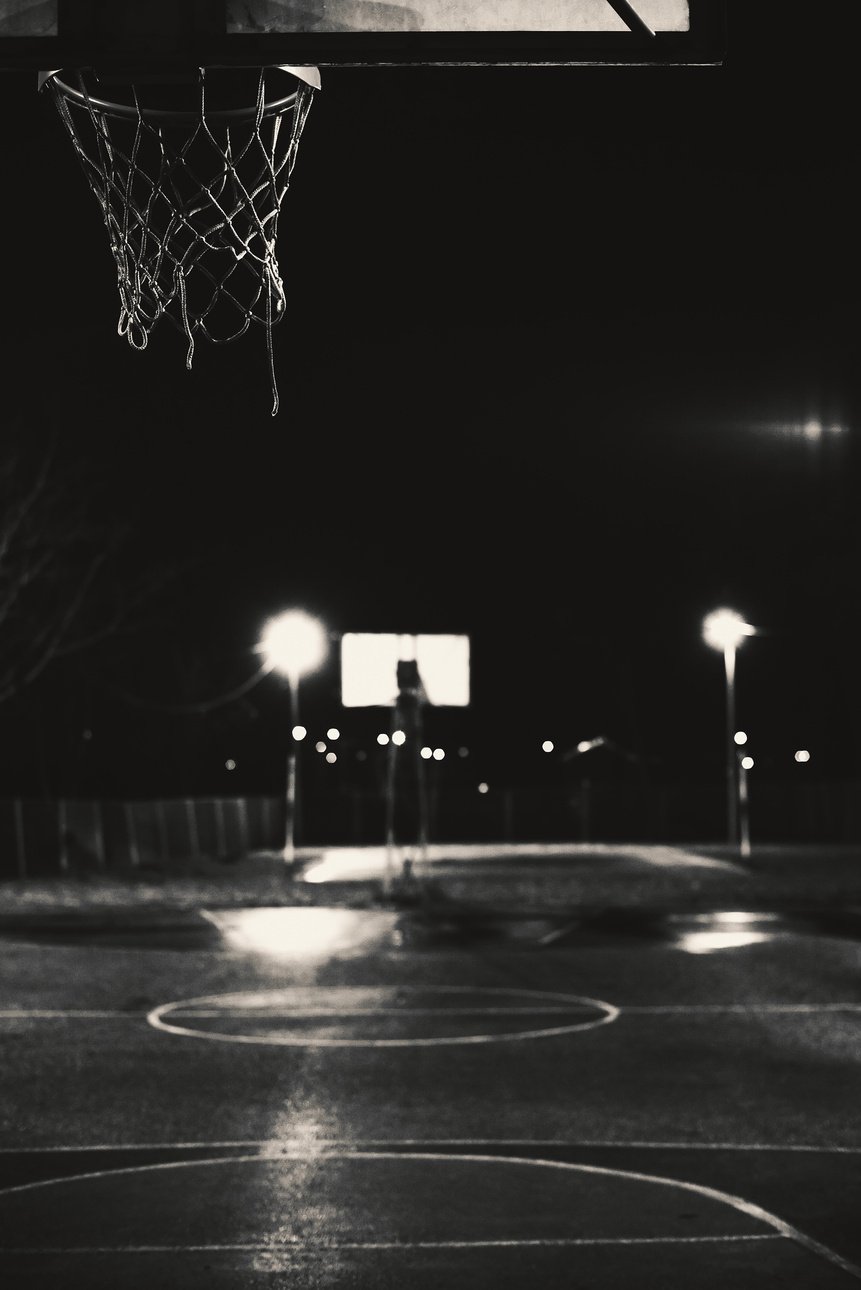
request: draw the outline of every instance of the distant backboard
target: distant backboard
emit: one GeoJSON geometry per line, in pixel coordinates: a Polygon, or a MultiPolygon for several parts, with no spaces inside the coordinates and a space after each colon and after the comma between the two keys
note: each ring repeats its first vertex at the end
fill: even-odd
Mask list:
{"type": "Polygon", "coordinates": [[[246,66],[283,64],[329,66],[394,65],[451,65],[710,64],[722,62],[725,0],[0,0],[0,67],[64,68],[108,63],[139,66],[176,64],[246,66]]]}
{"type": "Polygon", "coordinates": [[[341,642],[341,699],[344,707],[393,707],[398,697],[397,671],[399,662],[415,660],[427,701],[432,706],[464,707],[470,703],[470,643],[467,635],[432,634],[344,633],[341,642]]]}

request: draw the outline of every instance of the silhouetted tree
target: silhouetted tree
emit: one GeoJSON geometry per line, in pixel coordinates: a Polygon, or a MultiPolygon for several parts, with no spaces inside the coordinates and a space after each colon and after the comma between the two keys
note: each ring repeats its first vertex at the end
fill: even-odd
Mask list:
{"type": "Polygon", "coordinates": [[[176,576],[178,567],[143,567],[122,559],[133,528],[129,520],[117,518],[115,501],[92,466],[62,464],[55,439],[48,445],[8,443],[0,450],[0,703],[8,700],[36,682],[54,662],[88,650],[130,625],[138,610],[176,576]]]}

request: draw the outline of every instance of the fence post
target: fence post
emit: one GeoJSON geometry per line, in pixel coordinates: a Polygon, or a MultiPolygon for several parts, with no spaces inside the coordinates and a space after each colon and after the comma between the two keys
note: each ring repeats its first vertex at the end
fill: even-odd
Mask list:
{"type": "Polygon", "coordinates": [[[129,859],[131,867],[135,868],[139,867],[140,861],[140,856],[135,828],[134,814],[131,802],[124,802],[124,814],[127,828],[129,852],[129,859]]]}
{"type": "Polygon", "coordinates": [[[237,799],[237,804],[240,848],[243,855],[247,855],[249,850],[249,834],[248,805],[246,797],[237,799]]]}
{"type": "Polygon", "coordinates": [[[200,847],[196,808],[196,802],[191,799],[185,799],[185,806],[189,838],[190,854],[195,857],[199,855],[200,847]]]}
{"type": "Polygon", "coordinates": [[[167,865],[170,859],[165,816],[164,811],[164,803],[160,799],[154,803],[160,860],[167,865]]]}
{"type": "Polygon", "coordinates": [[[217,859],[223,859],[227,850],[223,803],[221,798],[213,799],[216,828],[216,835],[217,859]]]}
{"type": "Polygon", "coordinates": [[[92,802],[94,829],[94,836],[97,859],[100,869],[104,870],[107,865],[104,825],[102,803],[97,800],[92,802]]]}

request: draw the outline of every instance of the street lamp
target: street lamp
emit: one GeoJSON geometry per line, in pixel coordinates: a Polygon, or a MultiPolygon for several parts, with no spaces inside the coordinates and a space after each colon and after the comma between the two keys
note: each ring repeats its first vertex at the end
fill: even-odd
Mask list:
{"type": "Polygon", "coordinates": [[[735,739],[735,668],[736,651],[745,638],[755,634],[755,629],[733,610],[721,608],[708,615],[703,621],[703,638],[709,646],[723,653],[726,679],[726,768],[727,790],[727,832],[729,845],[734,848],[739,844],[738,817],[738,772],[735,739]]]}
{"type": "Polygon", "coordinates": [[[295,856],[295,828],[297,785],[297,768],[296,743],[306,733],[298,723],[299,712],[298,691],[300,679],[321,665],[327,654],[327,639],[325,630],[320,622],[301,610],[289,610],[269,620],[264,627],[258,649],[268,670],[276,671],[287,678],[290,701],[291,740],[288,746],[287,768],[285,836],[283,854],[286,863],[292,863],[295,856]]]}

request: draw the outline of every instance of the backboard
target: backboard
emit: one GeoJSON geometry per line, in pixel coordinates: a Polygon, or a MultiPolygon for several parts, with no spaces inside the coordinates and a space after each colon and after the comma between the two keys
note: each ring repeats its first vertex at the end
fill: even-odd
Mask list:
{"type": "Polygon", "coordinates": [[[465,707],[470,703],[470,643],[467,635],[444,634],[344,633],[341,640],[341,702],[344,707],[393,707],[398,700],[398,663],[415,661],[427,704],[438,707],[465,707]]]}
{"type": "Polygon", "coordinates": [[[166,67],[174,63],[207,66],[315,65],[320,66],[717,64],[723,59],[725,0],[0,0],[0,68],[67,68],[104,64],[166,67]]]}

